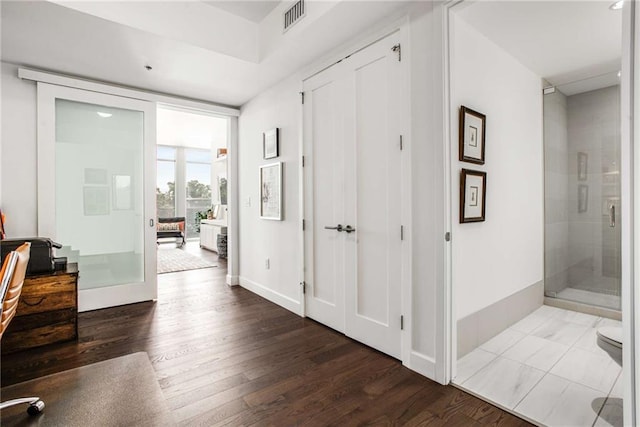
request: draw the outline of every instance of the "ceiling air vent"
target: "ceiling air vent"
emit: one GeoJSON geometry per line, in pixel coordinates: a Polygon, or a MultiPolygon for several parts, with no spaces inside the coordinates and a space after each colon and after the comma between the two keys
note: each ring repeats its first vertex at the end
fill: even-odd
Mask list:
{"type": "Polygon", "coordinates": [[[285,32],[305,16],[305,9],[304,0],[298,0],[290,7],[284,12],[284,32],[285,32]]]}

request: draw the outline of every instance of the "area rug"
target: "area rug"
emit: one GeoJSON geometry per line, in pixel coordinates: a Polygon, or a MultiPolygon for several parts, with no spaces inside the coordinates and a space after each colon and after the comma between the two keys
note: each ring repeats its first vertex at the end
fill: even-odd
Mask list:
{"type": "Polygon", "coordinates": [[[168,249],[162,248],[157,251],[157,274],[181,271],[213,267],[216,267],[216,264],[209,262],[189,253],[182,249],[172,248],[168,249]]]}
{"type": "Polygon", "coordinates": [[[33,380],[2,388],[1,393],[3,401],[23,397],[38,396],[46,405],[42,413],[32,417],[26,413],[26,405],[20,405],[2,410],[1,426],[160,426],[176,425],[157,380],[155,372],[145,351],[121,357],[50,375],[33,380]]]}

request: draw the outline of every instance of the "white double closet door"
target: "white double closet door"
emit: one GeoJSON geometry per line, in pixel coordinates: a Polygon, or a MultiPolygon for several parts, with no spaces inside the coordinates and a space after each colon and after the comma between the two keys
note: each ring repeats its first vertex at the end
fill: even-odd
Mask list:
{"type": "Polygon", "coordinates": [[[400,141],[402,64],[394,47],[400,42],[397,32],[377,42],[304,81],[305,227],[305,308],[307,316],[396,358],[401,358],[401,152],[400,141]]]}

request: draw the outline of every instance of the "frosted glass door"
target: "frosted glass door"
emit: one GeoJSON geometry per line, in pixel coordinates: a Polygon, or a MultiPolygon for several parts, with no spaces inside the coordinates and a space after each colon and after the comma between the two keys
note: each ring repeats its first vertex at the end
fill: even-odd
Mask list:
{"type": "Polygon", "coordinates": [[[53,166],[51,186],[53,207],[47,234],[63,245],[57,256],[67,256],[69,262],[77,262],[79,270],[80,310],[86,310],[152,299],[156,297],[154,204],[155,194],[146,176],[151,176],[152,185],[155,173],[155,152],[151,150],[152,161],[148,162],[148,139],[154,135],[147,132],[148,123],[154,119],[150,103],[65,88],[50,87],[53,96],[43,102],[45,109],[54,116],[51,127],[47,127],[45,133],[54,140],[49,142],[53,166]]]}

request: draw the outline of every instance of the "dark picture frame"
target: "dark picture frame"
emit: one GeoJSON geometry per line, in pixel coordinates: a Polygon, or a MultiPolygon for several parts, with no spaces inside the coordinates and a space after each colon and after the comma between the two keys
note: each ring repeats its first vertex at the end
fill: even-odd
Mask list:
{"type": "Polygon", "coordinates": [[[461,105],[459,117],[459,160],[477,164],[485,164],[486,126],[486,115],[461,105]]]}
{"type": "Polygon", "coordinates": [[[466,169],[462,169],[460,179],[460,199],[459,222],[464,223],[481,222],[485,221],[486,203],[486,172],[466,169]]]}
{"type": "Polygon", "coordinates": [[[277,158],[279,155],[279,134],[280,136],[279,128],[274,128],[263,133],[263,158],[268,159],[277,158]]]}

